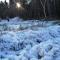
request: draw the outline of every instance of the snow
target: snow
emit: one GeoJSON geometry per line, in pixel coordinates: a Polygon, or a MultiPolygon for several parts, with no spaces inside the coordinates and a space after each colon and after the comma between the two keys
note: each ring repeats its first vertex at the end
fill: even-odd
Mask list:
{"type": "Polygon", "coordinates": [[[54,25],[53,23],[56,21],[52,21],[48,22],[50,21],[45,21],[33,20],[23,21],[23,20],[18,18],[17,16],[16,18],[10,19],[9,23],[7,20],[7,22],[1,21],[0,24],[0,28],[1,26],[0,31],[0,60],[60,60],[60,26],[57,24],[54,25]],[[15,19],[15,23],[14,21],[15,19]]]}

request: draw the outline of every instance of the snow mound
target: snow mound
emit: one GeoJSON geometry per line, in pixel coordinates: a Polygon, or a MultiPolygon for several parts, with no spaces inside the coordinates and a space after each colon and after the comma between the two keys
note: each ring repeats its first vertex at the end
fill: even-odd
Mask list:
{"type": "MultiPolygon", "coordinates": [[[[60,26],[59,25],[55,25],[51,26],[52,25],[45,27],[40,27],[40,25],[42,22],[41,23],[37,21],[33,22],[31,21],[27,22],[29,21],[25,21],[25,22],[24,21],[22,25],[23,27],[25,23],[26,25],[27,27],[28,25],[28,29],[21,30],[17,31],[2,31],[1,29],[0,34],[0,60],[60,60],[60,26]]],[[[13,27],[15,30],[15,26],[12,26],[12,29],[13,27]]],[[[42,23],[44,24],[47,22],[42,23]]],[[[10,27],[11,27],[11,26],[8,26],[10,27]]],[[[17,26],[16,27],[17,29],[17,26]]]]}

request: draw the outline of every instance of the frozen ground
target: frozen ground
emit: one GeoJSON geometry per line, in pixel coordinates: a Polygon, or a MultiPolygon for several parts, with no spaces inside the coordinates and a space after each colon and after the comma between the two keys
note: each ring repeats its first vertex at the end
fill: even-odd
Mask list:
{"type": "Polygon", "coordinates": [[[10,19],[9,23],[8,21],[4,21],[4,20],[0,22],[0,60],[60,60],[60,26],[53,21],[48,22],[46,21],[37,21],[39,20],[33,21],[34,20],[28,21],[30,20],[26,21],[22,21],[22,18],[21,20],[18,18],[13,18],[15,19],[10,19]]]}

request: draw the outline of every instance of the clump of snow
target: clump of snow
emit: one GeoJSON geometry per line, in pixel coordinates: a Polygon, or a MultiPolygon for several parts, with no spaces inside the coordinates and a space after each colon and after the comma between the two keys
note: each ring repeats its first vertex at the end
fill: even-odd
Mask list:
{"type": "MultiPolygon", "coordinates": [[[[11,22],[7,22],[5,26],[4,24],[5,27],[7,25],[7,27],[10,27],[5,30],[1,30],[0,33],[0,60],[60,60],[60,26],[58,25],[54,25],[53,26],[51,21],[50,24],[52,25],[49,25],[48,23],[50,22],[47,22],[43,22],[36,20],[37,21],[30,20],[32,21],[21,21],[18,23],[22,23],[17,25],[15,24],[12,25],[11,26],[11,22]],[[46,25],[46,24],[47,23],[47,24],[47,26],[43,26],[46,25]],[[12,31],[15,30],[17,31],[12,31]],[[9,23],[10,23],[9,25],[8,23],[9,23]],[[25,28],[26,26],[26,30],[25,28]]],[[[16,19],[15,17],[14,19],[16,19]]]]}
{"type": "Polygon", "coordinates": [[[20,19],[20,21],[23,20],[18,17],[14,17],[16,18],[9,19],[9,22],[18,22],[20,19]]]}

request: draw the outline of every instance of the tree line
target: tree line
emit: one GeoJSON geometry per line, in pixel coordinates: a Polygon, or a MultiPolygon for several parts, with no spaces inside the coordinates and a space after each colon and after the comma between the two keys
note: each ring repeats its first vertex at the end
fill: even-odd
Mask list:
{"type": "Polygon", "coordinates": [[[20,3],[22,7],[20,8],[16,8],[16,5],[8,5],[8,4],[5,0],[4,4],[3,2],[0,2],[0,18],[6,18],[11,17],[9,18],[17,16],[21,17],[25,19],[34,19],[47,18],[59,18],[60,16],[60,0],[31,0],[31,1],[28,5],[27,2],[26,4],[27,0],[20,0],[20,3]]]}

